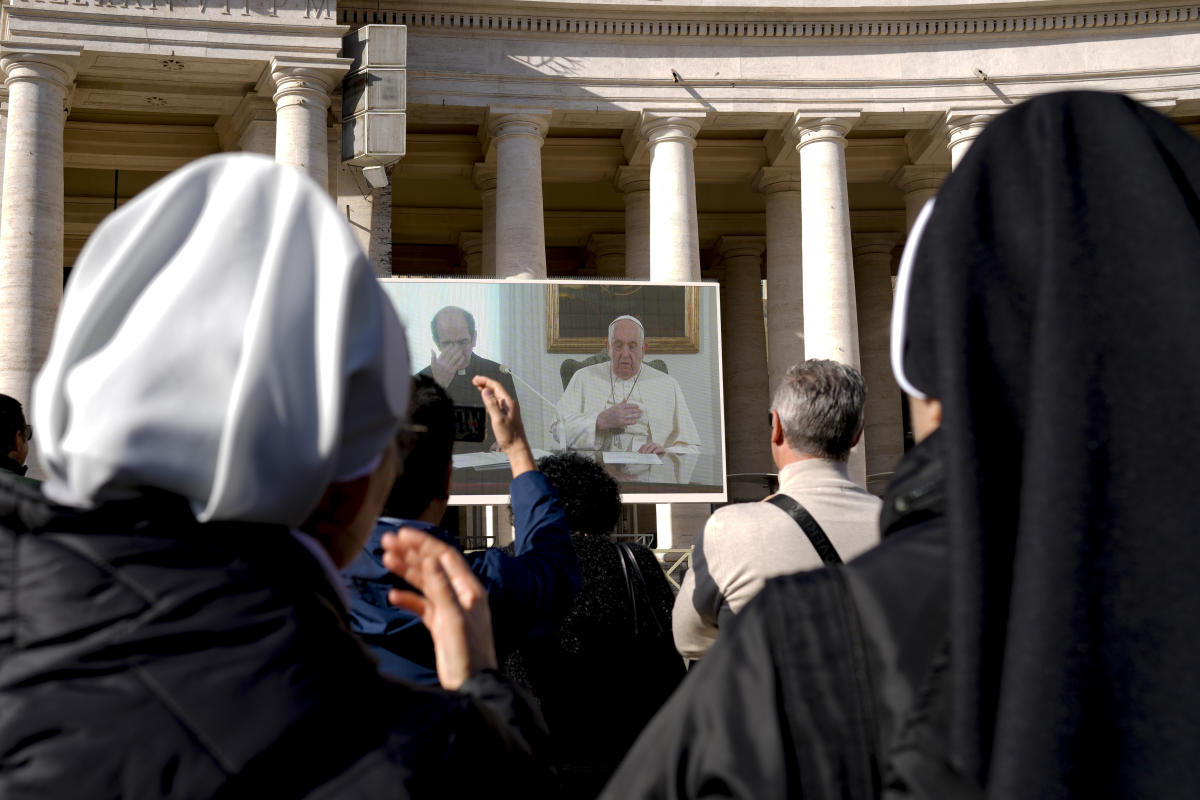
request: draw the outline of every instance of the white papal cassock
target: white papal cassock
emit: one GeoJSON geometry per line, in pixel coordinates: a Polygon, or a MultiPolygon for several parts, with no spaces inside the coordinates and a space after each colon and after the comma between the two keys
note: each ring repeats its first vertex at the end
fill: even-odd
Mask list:
{"type": "Polygon", "coordinates": [[[611,373],[611,361],[580,368],[573,376],[557,405],[558,417],[551,425],[551,436],[568,449],[615,451],[634,451],[648,442],[659,444],[672,453],[699,453],[701,441],[678,382],[670,376],[643,363],[638,374],[626,381],[611,373]],[[621,430],[596,431],[596,419],[603,410],[623,402],[635,403],[642,411],[642,418],[621,430]]]}

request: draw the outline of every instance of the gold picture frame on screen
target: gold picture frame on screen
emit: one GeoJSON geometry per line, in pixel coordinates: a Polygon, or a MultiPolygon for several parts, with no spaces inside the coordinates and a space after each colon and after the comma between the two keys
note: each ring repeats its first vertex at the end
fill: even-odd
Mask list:
{"type": "Polygon", "coordinates": [[[694,354],[699,352],[699,295],[697,286],[589,282],[585,283],[546,284],[547,319],[547,353],[596,353],[607,348],[607,326],[616,317],[627,314],[637,317],[646,328],[647,352],[657,354],[694,354]]]}

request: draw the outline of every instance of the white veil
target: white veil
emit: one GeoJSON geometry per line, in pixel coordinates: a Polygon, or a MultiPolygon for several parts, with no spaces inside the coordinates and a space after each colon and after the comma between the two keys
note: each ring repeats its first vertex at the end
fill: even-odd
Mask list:
{"type": "Polygon", "coordinates": [[[202,159],[170,175],[109,216],[91,238],[75,264],[61,307],[49,356],[34,386],[32,414],[48,479],[43,491],[54,501],[82,507],[136,494],[146,486],[189,497],[199,520],[240,520],[298,525],[314,507],[328,482],[357,475],[373,466],[405,412],[410,389],[407,349],[400,321],[334,204],[322,189],[301,172],[250,154],[223,154],[202,159]]]}

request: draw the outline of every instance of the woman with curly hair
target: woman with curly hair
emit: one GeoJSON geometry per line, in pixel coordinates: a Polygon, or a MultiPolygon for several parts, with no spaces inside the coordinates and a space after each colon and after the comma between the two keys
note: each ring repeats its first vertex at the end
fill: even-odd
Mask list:
{"type": "Polygon", "coordinates": [[[610,536],[621,514],[621,498],[616,481],[596,461],[577,453],[563,451],[539,459],[538,468],[558,492],[566,512],[582,574],[582,586],[571,609],[552,632],[527,644],[509,656],[506,667],[512,677],[527,686],[538,699],[550,730],[554,758],[570,798],[590,798],[596,796],[642,729],[684,677],[683,662],[673,647],[671,629],[672,590],[653,553],[645,546],[615,542],[610,536]]]}

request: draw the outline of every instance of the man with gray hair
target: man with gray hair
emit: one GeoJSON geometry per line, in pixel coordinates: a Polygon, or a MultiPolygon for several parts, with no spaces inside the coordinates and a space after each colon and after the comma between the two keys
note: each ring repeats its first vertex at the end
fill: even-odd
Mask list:
{"type": "Polygon", "coordinates": [[[573,375],[556,407],[558,414],[551,427],[551,434],[567,449],[634,452],[652,454],[699,452],[700,438],[678,382],[668,375],[642,362],[647,350],[643,325],[637,318],[625,315],[613,320],[609,327],[608,346],[609,361],[581,368],[573,375]]]}
{"type": "Polygon", "coordinates": [[[878,519],[881,501],[851,480],[846,469],[849,452],[863,434],[866,385],[858,370],[842,363],[814,359],[792,366],[774,396],[770,416],[772,457],[779,471],[780,492],[763,502],[729,505],[712,514],[696,542],[691,567],[676,598],[673,615],[673,631],[677,649],[686,658],[702,657],[715,641],[719,630],[762,588],[767,578],[821,566],[823,561],[848,560],[878,543],[878,519]]]}

